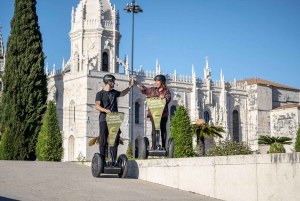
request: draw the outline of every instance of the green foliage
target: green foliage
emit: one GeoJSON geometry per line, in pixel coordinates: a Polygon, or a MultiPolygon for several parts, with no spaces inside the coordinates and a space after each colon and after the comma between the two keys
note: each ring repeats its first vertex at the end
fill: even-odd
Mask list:
{"type": "Polygon", "coordinates": [[[175,112],[174,116],[172,117],[171,124],[171,131],[170,136],[174,138],[174,157],[176,158],[187,157],[191,157],[196,156],[196,153],[194,152],[192,143],[193,137],[193,131],[188,112],[183,106],[179,106],[175,112]]]}
{"type": "Polygon", "coordinates": [[[300,124],[298,124],[298,128],[297,135],[295,143],[294,148],[296,152],[300,152],[300,124]]]}
{"type": "Polygon", "coordinates": [[[47,108],[46,113],[43,120],[43,124],[41,130],[39,134],[38,139],[36,146],[36,154],[39,161],[59,161],[62,159],[63,153],[62,143],[63,141],[62,136],[60,132],[58,116],[57,113],[55,103],[54,101],[49,101],[47,108]]]}
{"type": "Polygon", "coordinates": [[[275,142],[270,145],[270,149],[268,153],[286,153],[286,151],[283,145],[284,144],[282,144],[278,142],[275,142]]]}
{"type": "Polygon", "coordinates": [[[222,134],[220,134],[225,132],[226,131],[222,128],[224,127],[218,126],[209,125],[205,123],[200,125],[194,124],[193,125],[192,124],[194,133],[196,136],[197,148],[197,152],[199,156],[204,156],[205,154],[205,137],[208,136],[213,139],[217,137],[222,138],[222,134]]]}
{"type": "Polygon", "coordinates": [[[243,142],[238,142],[230,140],[227,140],[223,141],[219,141],[218,144],[217,144],[212,147],[206,152],[206,156],[220,156],[237,155],[249,155],[253,153],[250,147],[247,143],[243,142]]]}
{"type": "Polygon", "coordinates": [[[0,125],[4,125],[4,130],[7,140],[1,143],[4,147],[3,152],[4,159],[19,160],[36,160],[35,149],[38,135],[41,127],[41,118],[44,113],[46,108],[47,92],[47,80],[44,71],[44,54],[42,51],[42,37],[39,28],[38,21],[38,17],[36,13],[36,0],[15,0],[14,7],[14,15],[11,21],[11,30],[8,38],[5,65],[5,73],[2,78],[3,84],[3,90],[1,108],[1,114],[0,125]],[[14,144],[11,146],[11,140],[14,144]]]}
{"type": "Polygon", "coordinates": [[[133,159],[133,151],[131,142],[129,141],[126,153],[128,159],[133,159]]]}
{"type": "Polygon", "coordinates": [[[12,157],[14,154],[15,153],[11,152],[15,150],[10,148],[14,146],[13,140],[12,139],[7,137],[9,132],[10,132],[9,129],[5,129],[7,130],[3,133],[2,132],[2,137],[0,145],[0,160],[9,160],[11,155],[12,157]]]}
{"type": "Polygon", "coordinates": [[[292,139],[288,137],[279,137],[263,136],[264,135],[260,136],[258,140],[258,144],[270,145],[276,142],[282,144],[288,144],[288,145],[292,143],[291,141],[292,139]]]}
{"type": "Polygon", "coordinates": [[[260,136],[258,140],[258,144],[266,145],[270,145],[270,151],[269,149],[268,153],[285,153],[285,149],[283,145],[286,144],[288,145],[293,143],[291,141],[292,139],[288,137],[278,137],[264,136],[260,136]]]}

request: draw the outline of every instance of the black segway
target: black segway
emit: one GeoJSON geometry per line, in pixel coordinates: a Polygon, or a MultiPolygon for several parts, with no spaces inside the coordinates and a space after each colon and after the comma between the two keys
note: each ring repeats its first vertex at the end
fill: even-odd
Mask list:
{"type": "Polygon", "coordinates": [[[117,174],[121,178],[125,178],[127,174],[128,170],[128,162],[127,164],[128,159],[126,155],[125,154],[121,154],[118,158],[119,159],[115,160],[116,158],[113,153],[112,149],[114,145],[115,140],[121,124],[124,118],[124,113],[109,113],[111,114],[107,114],[106,118],[109,132],[109,139],[110,161],[105,161],[104,157],[98,153],[95,153],[93,157],[91,167],[92,175],[95,177],[100,177],[101,172],[102,173],[109,174],[117,174]]]}
{"type": "Polygon", "coordinates": [[[151,112],[152,116],[155,126],[155,136],[151,136],[156,138],[156,142],[152,149],[149,149],[149,141],[147,137],[144,137],[144,145],[142,151],[142,158],[147,160],[148,156],[159,156],[163,157],[168,156],[169,158],[173,158],[174,156],[174,139],[169,137],[167,145],[167,150],[162,149],[162,147],[160,144],[160,124],[162,113],[166,103],[166,99],[156,98],[147,98],[147,104],[151,112]]]}

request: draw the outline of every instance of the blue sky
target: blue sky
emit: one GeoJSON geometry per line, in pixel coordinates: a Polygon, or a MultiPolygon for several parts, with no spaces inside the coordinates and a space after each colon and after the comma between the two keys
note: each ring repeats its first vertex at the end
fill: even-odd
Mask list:
{"type": "MultiPolygon", "coordinates": [[[[300,0],[294,0],[185,0],[135,0],[145,12],[135,15],[134,68],[139,68],[141,64],[144,69],[154,71],[157,58],[164,73],[172,73],[177,69],[177,74],[191,76],[192,65],[194,65],[197,76],[202,78],[205,65],[205,57],[208,56],[213,80],[219,80],[221,68],[225,76],[225,81],[230,81],[253,77],[257,77],[290,86],[300,88],[300,0]]],[[[71,11],[72,7],[76,7],[80,0],[38,0],[37,11],[44,44],[44,52],[47,57],[46,61],[51,69],[54,62],[58,69],[61,65],[63,56],[67,61],[70,56],[70,40],[68,34],[70,30],[71,11]]],[[[126,53],[131,59],[131,29],[132,15],[122,10],[130,0],[110,0],[120,12],[120,31],[122,35],[119,58],[124,59],[126,53]]],[[[13,15],[13,0],[1,0],[0,20],[5,47],[10,30],[9,23],[13,15]]]]}

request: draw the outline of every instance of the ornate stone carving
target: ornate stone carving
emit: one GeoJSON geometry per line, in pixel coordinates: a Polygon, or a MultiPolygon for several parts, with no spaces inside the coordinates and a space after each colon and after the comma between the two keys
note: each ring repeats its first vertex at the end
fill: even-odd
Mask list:
{"type": "Polygon", "coordinates": [[[273,115],[273,127],[277,133],[278,135],[282,136],[282,135],[286,136],[288,135],[293,136],[295,133],[297,129],[297,125],[296,114],[291,112],[292,113],[280,114],[282,115],[274,114],[273,115]]]}

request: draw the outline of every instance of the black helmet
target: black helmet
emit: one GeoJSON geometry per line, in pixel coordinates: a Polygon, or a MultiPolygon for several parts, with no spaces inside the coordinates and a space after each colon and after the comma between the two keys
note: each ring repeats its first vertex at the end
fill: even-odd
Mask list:
{"type": "Polygon", "coordinates": [[[154,79],[156,82],[156,80],[164,82],[166,82],[166,77],[163,75],[156,75],[154,79]]]}
{"type": "Polygon", "coordinates": [[[109,81],[113,81],[113,83],[116,79],[113,75],[109,74],[107,74],[103,77],[103,81],[106,85],[109,81]]]}

